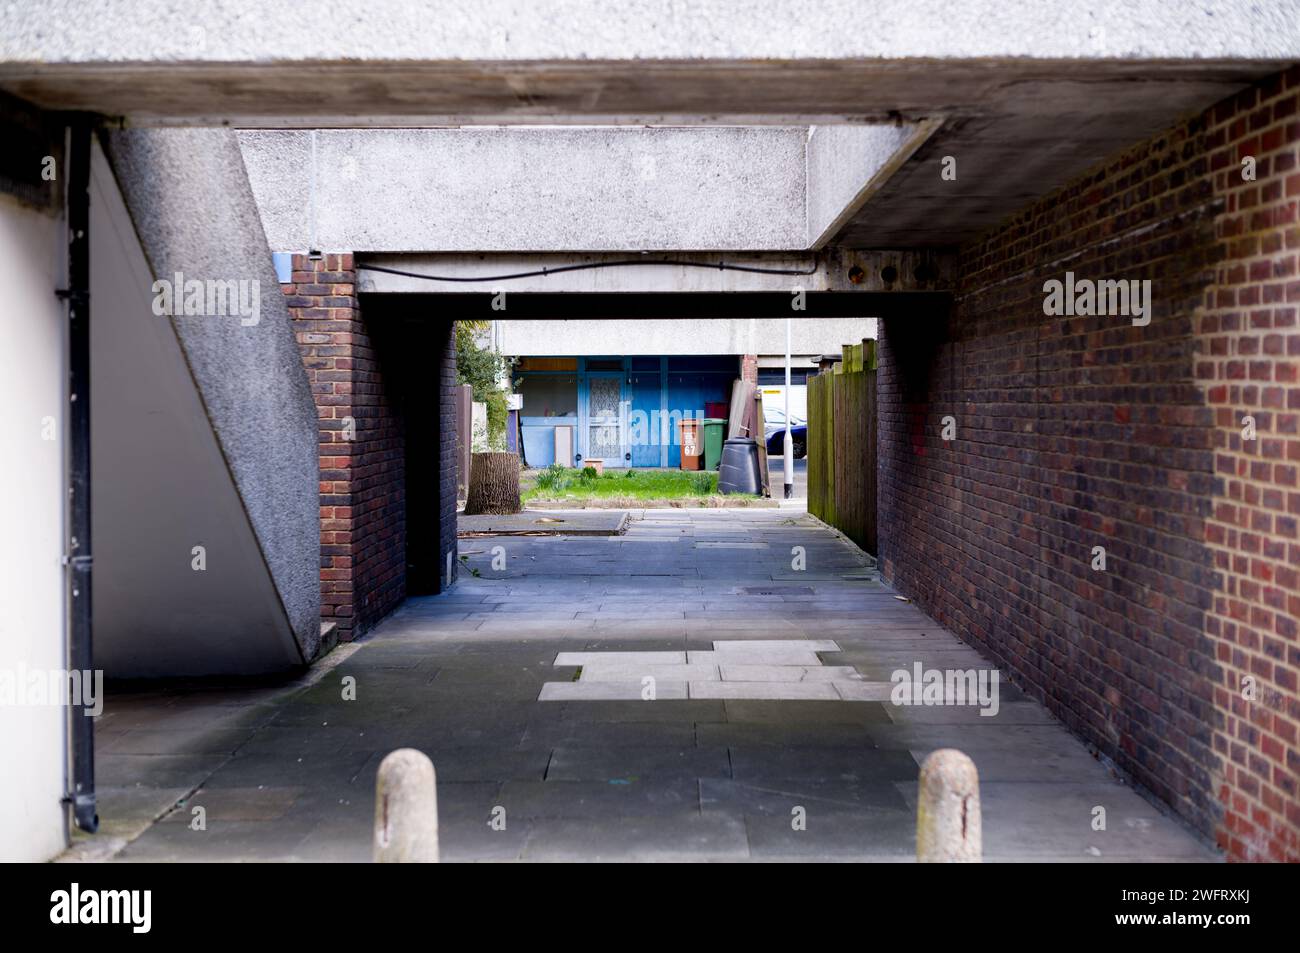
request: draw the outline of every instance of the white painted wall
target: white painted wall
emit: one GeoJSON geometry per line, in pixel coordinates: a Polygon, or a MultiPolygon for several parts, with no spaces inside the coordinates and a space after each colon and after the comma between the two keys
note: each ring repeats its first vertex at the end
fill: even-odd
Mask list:
{"type": "MultiPolygon", "coordinates": [[[[500,321],[501,353],[511,356],[747,355],[785,355],[786,320],[782,318],[724,318],[694,321],[670,320],[562,320],[500,321]]],[[[875,318],[795,318],[792,330],[792,346],[794,355],[820,355],[824,353],[840,353],[842,345],[857,343],[876,336],[875,318]]]]}
{"type": "Polygon", "coordinates": [[[91,170],[92,418],[95,660],[108,677],[151,677],[277,671],[303,664],[300,651],[170,319],[153,313],[153,276],[111,168],[96,143],[91,170]],[[196,571],[193,549],[204,548],[205,569],[196,571]]]}
{"type": "MultiPolygon", "coordinates": [[[[63,535],[65,348],[65,309],[53,292],[66,283],[62,220],[19,204],[0,193],[0,307],[5,344],[0,349],[0,406],[5,409],[6,435],[12,449],[7,463],[0,471],[0,497],[6,501],[6,527],[0,541],[0,670],[59,670],[65,666],[63,535]],[[42,439],[46,418],[53,418],[55,440],[42,439]]],[[[65,815],[60,803],[65,777],[65,708],[0,705],[0,861],[43,861],[65,847],[65,815]]]]}

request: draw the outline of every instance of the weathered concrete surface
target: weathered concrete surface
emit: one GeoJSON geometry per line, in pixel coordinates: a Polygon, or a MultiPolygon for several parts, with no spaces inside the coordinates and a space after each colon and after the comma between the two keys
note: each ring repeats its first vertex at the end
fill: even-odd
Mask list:
{"type": "MultiPolygon", "coordinates": [[[[198,589],[188,598],[138,558],[115,596],[153,619],[133,624],[141,637],[163,625],[172,635],[129,652],[135,666],[112,672],[117,675],[207,674],[259,670],[254,653],[235,649],[238,633],[251,623],[236,610],[207,598],[224,570],[220,558],[237,558],[252,572],[269,573],[282,620],[300,649],[299,662],[313,658],[319,639],[319,527],[316,411],[234,135],[224,130],[124,130],[105,134],[105,149],[131,221],[115,231],[103,222],[105,241],[111,232],[125,241],[137,238],[149,269],[125,287],[150,325],[170,320],[203,415],[220,449],[203,481],[168,480],[172,493],[192,493],[186,505],[196,513],[213,504],[202,488],[209,480],[234,481],[236,514],[250,524],[255,543],[239,555],[212,552],[207,571],[191,571],[191,547],[206,542],[197,538],[173,549],[176,570],[198,589]],[[186,280],[240,282],[257,291],[256,315],[184,314],[158,318],[151,312],[154,278],[173,282],[178,271],[186,280]],[[158,584],[180,601],[171,609],[158,584]]],[[[149,519],[128,520],[125,507],[151,507],[135,487],[123,490],[117,514],[123,536],[142,533],[149,519]]],[[[138,404],[124,408],[104,425],[128,427],[147,439],[153,418],[138,404]]],[[[131,558],[139,555],[146,538],[123,540],[131,558]]],[[[134,465],[150,466],[149,453],[142,451],[134,465]]],[[[110,441],[103,449],[110,454],[122,450],[110,441]]],[[[123,619],[123,639],[132,626],[123,619]]]]}
{"type": "Polygon", "coordinates": [[[780,511],[649,511],[625,536],[606,539],[504,539],[509,568],[495,574],[487,552],[469,557],[482,574],[443,596],[411,601],[317,681],[268,697],[249,687],[149,696],[111,695],[97,729],[107,826],[133,803],[182,795],[185,802],[141,833],[131,828],[118,860],[369,859],[376,769],[387,752],[408,745],[429,754],[438,772],[441,852],[444,860],[676,859],[691,860],[849,859],[907,861],[914,857],[918,762],[936,748],[956,747],[970,754],[980,772],[985,860],[1214,861],[1215,854],[1116,779],[1038,705],[1004,683],[994,718],[971,706],[897,707],[885,701],[695,700],[538,702],[544,684],[578,671],[562,653],[667,652],[681,659],[740,640],[805,643],[826,667],[853,667],[868,681],[885,681],[899,667],[981,668],[981,658],[879,583],[848,578],[862,573],[861,556],[808,518],[780,511]],[[793,545],[806,547],[808,571],[789,570],[793,545]],[[1107,807],[1107,831],[1090,829],[1096,805],[1107,807]],[[207,808],[207,830],[189,828],[196,806],[207,808]],[[356,701],[343,701],[342,678],[356,678],[356,701]],[[794,808],[804,808],[805,829],[796,831],[794,808]]]}
{"type": "Polygon", "coordinates": [[[944,748],[930,753],[922,763],[918,791],[917,832],[917,860],[923,863],[979,863],[982,858],[982,841],[978,770],[968,755],[954,749],[944,748]]]}
{"type": "MultiPolygon", "coordinates": [[[[625,252],[581,253],[472,253],[416,254],[371,253],[358,257],[358,289],[363,292],[398,293],[428,293],[432,291],[490,291],[499,283],[499,289],[515,293],[697,293],[776,292],[789,296],[796,287],[808,291],[936,291],[953,287],[955,255],[947,249],[850,249],[833,246],[822,249],[783,253],[763,252],[728,253],[679,251],[633,256],[625,252]],[[890,283],[881,279],[881,271],[892,266],[896,275],[890,283]],[[529,275],[500,282],[494,276],[522,273],[529,275]],[[564,272],[555,269],[578,265],[585,266],[564,272]],[[720,259],[733,268],[718,269],[720,259]]],[[[782,308],[797,318],[803,313],[791,311],[786,300],[782,308]]]]}
{"type": "MultiPolygon", "coordinates": [[[[93,501],[95,664],[110,678],[271,671],[303,664],[303,655],[216,433],[174,324],[153,310],[155,273],[147,259],[109,163],[100,148],[93,149],[90,206],[90,285],[94,311],[91,334],[92,497],[93,501]]],[[[237,315],[207,319],[239,325],[237,315]]]]}
{"type": "Polygon", "coordinates": [[[270,246],[276,250],[345,249],[361,252],[499,252],[805,249],[820,244],[836,232],[939,123],[882,125],[707,127],[462,128],[456,129],[246,130],[237,134],[270,246]]]}
{"type": "MultiPolygon", "coordinates": [[[[730,249],[806,248],[804,127],[604,128],[262,131],[241,131],[239,138],[269,243],[275,250],[338,249],[385,252],[730,249]]],[[[885,151],[875,166],[865,159],[845,172],[860,188],[891,153],[885,151]]]]}
{"type": "Polygon", "coordinates": [[[724,5],[701,2],[663,3],[656,0],[564,0],[539,4],[521,0],[484,0],[470,8],[451,2],[397,2],[385,5],[382,17],[367,8],[340,9],[330,29],[303,34],[299,26],[316,8],[306,0],[292,0],[269,6],[250,0],[233,0],[192,10],[160,0],[60,0],[29,9],[13,4],[0,16],[0,57],[22,63],[305,63],[347,60],[383,62],[677,61],[1010,58],[1083,60],[1243,57],[1265,54],[1285,57],[1300,52],[1300,40],[1292,31],[1298,6],[1287,0],[1266,5],[1235,0],[1208,0],[1192,5],[1174,0],[1133,0],[1051,4],[1030,0],[954,5],[938,0],[742,0],[724,5]]]}
{"type": "Polygon", "coordinates": [[[388,754],[380,763],[376,787],[374,843],[374,860],[378,863],[439,863],[436,770],[426,754],[409,748],[402,748],[388,754]]]}
{"type": "Polygon", "coordinates": [[[845,125],[814,126],[809,129],[806,150],[806,236],[809,247],[820,247],[838,234],[844,224],[854,216],[873,193],[885,187],[888,179],[933,133],[940,123],[933,120],[925,123],[869,126],[845,125]]]}
{"type": "Polygon", "coordinates": [[[629,514],[624,510],[546,510],[526,509],[520,513],[508,515],[457,515],[458,533],[461,537],[473,535],[543,535],[616,536],[624,532],[629,514]]]}
{"type": "Polygon", "coordinates": [[[363,8],[335,11],[330,28],[304,37],[300,26],[316,13],[301,0],[264,7],[249,0],[236,0],[196,12],[159,1],[103,4],[67,0],[37,6],[10,4],[0,9],[0,87],[47,108],[90,110],[145,123],[305,126],[609,123],[676,125],[816,124],[942,120],[944,125],[832,240],[854,247],[936,247],[960,244],[1114,152],[1300,59],[1300,1],[1261,4],[1243,0],[1044,3],[1039,0],[955,5],[943,0],[816,0],[743,0],[738,4],[622,2],[532,4],[524,0],[496,0],[466,8],[448,3],[396,2],[378,16],[363,8]],[[944,156],[957,158],[959,186],[938,176],[944,156]]]}

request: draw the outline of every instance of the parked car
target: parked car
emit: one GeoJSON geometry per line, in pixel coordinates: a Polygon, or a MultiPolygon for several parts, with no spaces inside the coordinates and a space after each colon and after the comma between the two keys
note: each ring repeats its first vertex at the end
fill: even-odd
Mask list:
{"type": "MultiPolygon", "coordinates": [[[[785,417],[781,410],[765,408],[765,438],[769,456],[783,456],[784,452],[785,417]]],[[[793,415],[791,415],[791,434],[795,459],[805,458],[807,451],[807,422],[793,415]]]]}

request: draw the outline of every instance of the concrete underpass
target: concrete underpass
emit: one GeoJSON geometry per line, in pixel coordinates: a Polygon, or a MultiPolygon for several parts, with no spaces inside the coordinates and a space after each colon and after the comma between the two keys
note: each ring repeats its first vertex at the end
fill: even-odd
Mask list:
{"type": "MultiPolygon", "coordinates": [[[[495,0],[464,16],[429,18],[423,4],[397,3],[386,19],[351,10],[306,36],[296,2],[263,11],[239,0],[192,16],[143,1],[90,17],[76,1],[0,13],[0,232],[0,262],[16,329],[0,364],[20,462],[7,471],[18,520],[0,552],[9,618],[0,630],[0,672],[56,673],[86,661],[110,686],[91,732],[78,706],[13,705],[0,728],[11,772],[0,786],[0,858],[30,860],[367,860],[379,760],[406,745],[434,760],[446,860],[913,859],[918,765],[936,747],[965,750],[980,770],[986,860],[1293,861],[1300,859],[1300,491],[1300,332],[1300,6],[1293,2],[1085,4],[1058,17],[1033,4],[874,3],[874,30],[853,4],[749,0],[725,23],[693,3],[663,17],[647,2],[599,5],[562,28],[531,5],[495,0]],[[458,537],[458,464],[467,435],[458,411],[457,320],[540,322],[571,350],[618,322],[653,343],[581,352],[617,361],[662,354],[661,377],[710,322],[778,322],[875,322],[874,554],[794,505],[630,511],[624,534],[458,537]],[[998,676],[997,704],[895,701],[895,674],[936,670],[998,676]],[[75,828],[98,803],[99,832],[75,828]]],[[[710,350],[754,382],[769,344],[710,350]]]]}

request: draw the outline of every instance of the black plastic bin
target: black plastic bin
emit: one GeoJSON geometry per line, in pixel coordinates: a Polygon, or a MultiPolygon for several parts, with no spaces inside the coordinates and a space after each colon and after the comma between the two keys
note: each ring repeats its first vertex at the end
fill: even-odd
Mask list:
{"type": "Polygon", "coordinates": [[[724,442],[719,470],[718,491],[722,494],[742,493],[756,495],[761,495],[762,487],[757,444],[753,438],[732,438],[724,442]]]}

